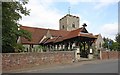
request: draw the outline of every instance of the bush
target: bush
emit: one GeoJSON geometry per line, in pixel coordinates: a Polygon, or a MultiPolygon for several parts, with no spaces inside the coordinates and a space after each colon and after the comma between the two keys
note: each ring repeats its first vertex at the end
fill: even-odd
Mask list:
{"type": "Polygon", "coordinates": [[[15,47],[15,52],[24,52],[25,51],[25,47],[21,44],[17,44],[15,47]]]}

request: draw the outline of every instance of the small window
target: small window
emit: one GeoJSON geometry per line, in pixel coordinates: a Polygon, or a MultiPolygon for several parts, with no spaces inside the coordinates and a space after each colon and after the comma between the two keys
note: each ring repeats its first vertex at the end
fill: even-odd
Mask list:
{"type": "Polygon", "coordinates": [[[62,27],[64,30],[64,25],[62,27]]]}
{"type": "Polygon", "coordinates": [[[75,28],[75,24],[72,24],[72,27],[75,28]]]}

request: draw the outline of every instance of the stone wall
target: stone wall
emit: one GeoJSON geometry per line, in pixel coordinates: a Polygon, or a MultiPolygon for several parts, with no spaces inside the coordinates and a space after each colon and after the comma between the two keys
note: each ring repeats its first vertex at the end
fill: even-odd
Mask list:
{"type": "Polygon", "coordinates": [[[72,63],[74,58],[74,51],[61,51],[57,52],[51,52],[37,53],[3,53],[2,56],[2,68],[3,72],[6,72],[7,71],[19,69],[32,67],[35,66],[33,67],[37,66],[51,64],[57,64],[68,63],[72,63]]]}
{"type": "Polygon", "coordinates": [[[101,51],[101,59],[118,59],[120,56],[120,52],[116,51],[101,51]]]}

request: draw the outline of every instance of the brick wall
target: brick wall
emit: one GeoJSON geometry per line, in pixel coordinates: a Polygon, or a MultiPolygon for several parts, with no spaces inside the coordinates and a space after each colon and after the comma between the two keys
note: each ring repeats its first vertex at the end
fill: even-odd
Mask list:
{"type": "Polygon", "coordinates": [[[12,70],[20,69],[24,68],[28,68],[30,67],[43,65],[50,64],[57,64],[68,63],[72,63],[72,62],[74,58],[74,52],[72,51],[64,51],[60,52],[52,52],[38,53],[3,53],[2,56],[2,68],[3,72],[4,72],[12,70]]]}
{"type": "Polygon", "coordinates": [[[120,56],[120,52],[116,51],[101,51],[101,59],[118,59],[120,56]]]}

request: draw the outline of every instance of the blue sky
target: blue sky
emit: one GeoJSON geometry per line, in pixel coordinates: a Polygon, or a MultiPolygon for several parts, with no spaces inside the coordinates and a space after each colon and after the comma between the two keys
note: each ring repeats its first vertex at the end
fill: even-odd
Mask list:
{"type": "Polygon", "coordinates": [[[94,0],[56,0],[29,0],[29,3],[25,6],[29,9],[31,9],[31,11],[30,16],[23,16],[23,18],[19,23],[25,26],[36,27],[42,28],[57,29],[58,31],[59,27],[59,19],[68,14],[68,9],[70,6],[70,14],[72,15],[79,16],[80,18],[80,28],[84,22],[85,23],[89,26],[87,26],[87,30],[91,33],[95,34],[93,35],[100,34],[104,37],[106,37],[110,38],[114,40],[116,35],[118,31],[118,0],[109,0],[109,2],[106,0],[106,2],[103,0],[97,0],[97,2],[94,0]]]}

